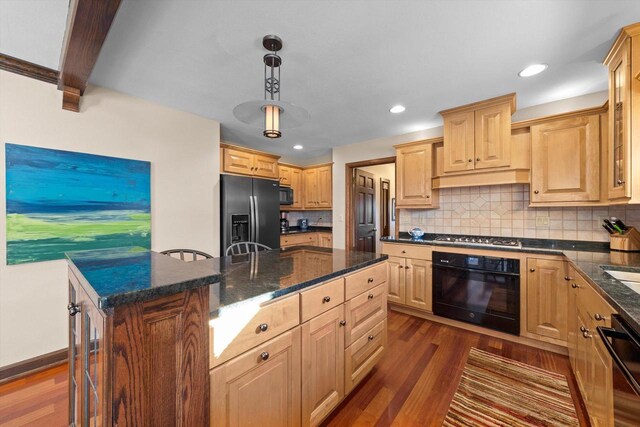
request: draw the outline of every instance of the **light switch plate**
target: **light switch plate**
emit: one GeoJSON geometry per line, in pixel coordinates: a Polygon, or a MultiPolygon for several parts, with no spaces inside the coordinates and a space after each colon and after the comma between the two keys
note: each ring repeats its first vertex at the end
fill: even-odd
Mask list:
{"type": "Polygon", "coordinates": [[[549,225],[549,217],[547,216],[538,216],[540,217],[536,217],[536,227],[548,227],[549,225]]]}

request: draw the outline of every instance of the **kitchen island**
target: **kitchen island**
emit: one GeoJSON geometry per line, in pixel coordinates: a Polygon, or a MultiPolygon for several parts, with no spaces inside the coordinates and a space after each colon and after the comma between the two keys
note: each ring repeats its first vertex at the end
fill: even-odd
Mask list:
{"type": "Polygon", "coordinates": [[[146,250],[131,248],[69,253],[70,423],[81,425],[242,425],[258,423],[265,425],[316,425],[326,417],[381,358],[386,347],[386,294],[388,271],[385,255],[316,247],[297,247],[254,254],[185,262],[146,250]]]}

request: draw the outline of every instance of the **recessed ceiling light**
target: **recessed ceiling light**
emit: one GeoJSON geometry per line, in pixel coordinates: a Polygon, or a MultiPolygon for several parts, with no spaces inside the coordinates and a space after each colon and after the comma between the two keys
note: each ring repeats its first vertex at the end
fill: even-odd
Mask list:
{"type": "Polygon", "coordinates": [[[298,144],[299,145],[294,145],[293,148],[297,150],[299,150],[303,149],[303,146],[298,144]]]}
{"type": "Polygon", "coordinates": [[[531,64],[533,65],[528,66],[517,74],[521,77],[528,77],[536,75],[540,73],[548,68],[548,64],[531,64]]]}
{"type": "Polygon", "coordinates": [[[401,113],[405,111],[405,107],[401,105],[394,105],[389,111],[392,113],[396,114],[401,113]]]}

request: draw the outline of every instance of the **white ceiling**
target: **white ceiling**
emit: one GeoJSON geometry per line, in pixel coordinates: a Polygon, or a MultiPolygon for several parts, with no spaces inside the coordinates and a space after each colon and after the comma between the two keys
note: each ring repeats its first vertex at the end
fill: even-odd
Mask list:
{"type": "MultiPolygon", "coordinates": [[[[124,0],[90,79],[92,83],[222,121],[222,138],[291,157],[314,157],[326,153],[330,147],[442,125],[439,110],[516,91],[521,108],[607,89],[607,73],[601,62],[621,26],[640,21],[640,1],[634,0],[343,0],[339,1],[231,0],[124,0]],[[263,98],[262,35],[275,33],[284,39],[282,74],[282,99],[305,107],[312,117],[305,127],[284,131],[281,140],[266,140],[259,130],[237,121],[231,112],[238,103],[263,98]],[[549,63],[548,71],[528,79],[518,78],[517,71],[534,62],[549,63]],[[387,110],[397,102],[408,107],[404,114],[392,115],[387,110]],[[296,152],[290,147],[299,143],[306,149],[296,152]]],[[[29,1],[0,0],[0,51],[54,68],[60,52],[67,1],[51,0],[29,1]]]]}

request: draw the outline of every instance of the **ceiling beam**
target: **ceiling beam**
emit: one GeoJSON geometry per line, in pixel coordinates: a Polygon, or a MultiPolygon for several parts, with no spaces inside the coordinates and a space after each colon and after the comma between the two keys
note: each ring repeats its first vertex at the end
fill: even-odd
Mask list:
{"type": "Polygon", "coordinates": [[[58,71],[4,54],[0,53],[0,69],[7,71],[53,84],[57,84],[58,80],[58,71]]]}
{"type": "Polygon", "coordinates": [[[89,78],[94,67],[101,49],[120,4],[121,0],[70,0],[66,28],[61,56],[58,83],[58,89],[63,91],[63,109],[78,112],[80,98],[84,92],[89,78]]]}

